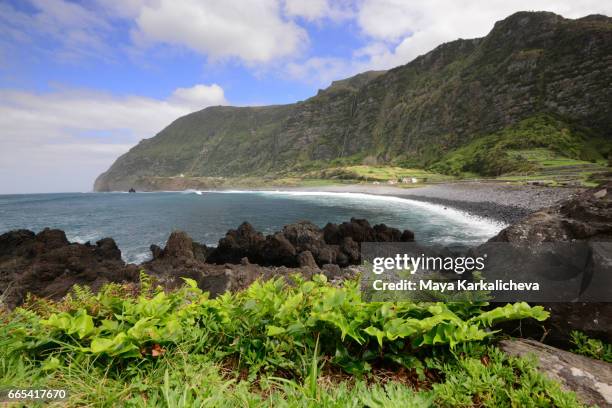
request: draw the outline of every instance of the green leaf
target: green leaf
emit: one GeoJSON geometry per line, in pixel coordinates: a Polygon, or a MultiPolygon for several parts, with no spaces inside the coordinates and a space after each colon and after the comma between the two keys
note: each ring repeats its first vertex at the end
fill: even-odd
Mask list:
{"type": "Polygon", "coordinates": [[[92,340],[90,347],[91,352],[95,354],[98,354],[109,351],[115,344],[113,340],[114,339],[102,338],[96,338],[92,340]]]}
{"type": "Polygon", "coordinates": [[[45,360],[41,366],[41,369],[45,371],[51,371],[55,370],[61,366],[60,361],[57,357],[51,356],[45,360]]]}
{"type": "Polygon", "coordinates": [[[274,336],[282,334],[286,332],[286,329],[279,327],[271,325],[268,325],[267,328],[267,335],[270,336],[274,336]]]}
{"type": "Polygon", "coordinates": [[[92,317],[88,315],[84,309],[80,309],[77,313],[72,320],[70,329],[68,334],[77,334],[80,339],[86,337],[95,332],[95,329],[92,317]]]}
{"type": "Polygon", "coordinates": [[[194,280],[190,278],[188,278],[182,277],[183,280],[189,287],[194,289],[198,287],[197,282],[194,280]]]}
{"type": "Polygon", "coordinates": [[[383,347],[383,339],[386,335],[385,332],[373,326],[370,326],[363,330],[363,331],[369,335],[377,338],[377,340],[381,348],[383,347]]]}

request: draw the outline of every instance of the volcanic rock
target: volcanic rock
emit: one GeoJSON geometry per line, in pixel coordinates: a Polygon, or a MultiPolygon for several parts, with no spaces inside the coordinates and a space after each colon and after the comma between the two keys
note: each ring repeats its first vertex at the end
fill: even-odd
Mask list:
{"type": "Polygon", "coordinates": [[[235,230],[229,230],[224,238],[220,239],[217,247],[209,256],[208,261],[212,263],[238,263],[244,256],[253,261],[260,255],[256,253],[265,239],[263,235],[255,230],[251,224],[244,222],[235,230]]]}
{"type": "Polygon", "coordinates": [[[253,256],[255,262],[258,262],[264,265],[283,265],[292,267],[297,265],[297,251],[290,241],[281,233],[279,232],[272,235],[267,236],[264,242],[259,246],[260,252],[253,256]]]}
{"type": "Polygon", "coordinates": [[[584,191],[557,205],[543,209],[528,216],[503,230],[490,240],[490,242],[510,242],[523,243],[560,242],[578,240],[601,241],[612,241],[612,180],[597,187],[584,191]]]}
{"type": "Polygon", "coordinates": [[[0,291],[5,307],[12,308],[21,304],[28,292],[40,297],[62,298],[74,284],[86,285],[96,290],[108,282],[134,282],[138,280],[138,268],[134,265],[126,265],[121,259],[121,253],[114,241],[110,238],[101,239],[94,245],[68,242],[63,231],[54,229],[46,229],[36,234],[26,230],[11,231],[0,236],[0,291]]]}
{"type": "MultiPolygon", "coordinates": [[[[612,242],[612,182],[608,182],[597,187],[584,191],[557,205],[543,209],[502,230],[499,234],[489,241],[534,245],[550,242],[564,242],[587,241],[592,250],[590,254],[597,254],[596,242],[612,242]]],[[[564,347],[570,346],[570,334],[574,329],[584,332],[590,336],[612,343],[612,303],[549,303],[544,306],[550,313],[550,318],[541,325],[528,321],[522,322],[521,334],[539,338],[543,336],[548,343],[564,347]]],[[[610,269],[601,264],[602,257],[592,256],[590,263],[593,271],[605,271],[610,269]]],[[[593,276],[591,282],[596,282],[599,276],[593,276]]]]}
{"type": "Polygon", "coordinates": [[[410,230],[403,231],[380,224],[372,227],[367,220],[352,218],[349,222],[345,222],[339,225],[329,223],[322,229],[308,221],[301,221],[285,226],[281,231],[263,238],[263,234],[257,232],[249,223],[244,223],[236,230],[230,230],[208,257],[207,261],[211,263],[239,263],[244,256],[251,262],[262,265],[296,267],[300,265],[299,255],[305,251],[309,252],[317,265],[334,264],[344,267],[361,262],[359,243],[368,241],[381,242],[405,242],[414,240],[414,235],[410,230]]]}
{"type": "Polygon", "coordinates": [[[299,253],[297,258],[299,267],[309,267],[316,268],[317,266],[316,262],[311,252],[307,250],[300,253],[299,253]]]}

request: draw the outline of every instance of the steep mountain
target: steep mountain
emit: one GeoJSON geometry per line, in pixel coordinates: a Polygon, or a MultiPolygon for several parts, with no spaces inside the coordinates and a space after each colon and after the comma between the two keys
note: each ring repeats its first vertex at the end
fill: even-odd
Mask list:
{"type": "MultiPolygon", "coordinates": [[[[612,140],[612,18],[598,15],[572,20],[547,12],[519,12],[497,23],[486,37],[467,40],[461,39],[441,45],[407,64],[388,71],[368,72],[335,83],[308,100],[286,105],[255,107],[211,107],[179,118],[151,139],[145,139],[118,160],[95,181],[95,191],[125,190],[131,187],[150,189],[158,185],[151,180],[182,175],[187,179],[201,177],[261,176],[324,167],[332,163],[385,163],[403,166],[433,166],[457,150],[484,137],[501,132],[521,140],[521,132],[502,131],[532,117],[544,117],[580,130],[578,139],[591,137],[607,143],[612,140]]],[[[608,153],[598,150],[599,143],[577,155],[590,154],[583,159],[597,159],[608,153]]]]}

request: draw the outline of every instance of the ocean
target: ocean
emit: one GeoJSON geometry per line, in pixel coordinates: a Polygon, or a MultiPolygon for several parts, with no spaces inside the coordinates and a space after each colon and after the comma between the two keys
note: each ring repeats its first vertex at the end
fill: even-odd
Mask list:
{"type": "Polygon", "coordinates": [[[353,193],[261,191],[225,191],[221,192],[186,191],[180,192],[128,193],[76,193],[0,195],[0,233],[15,229],[29,229],[37,232],[46,227],[64,229],[69,240],[83,243],[89,241],[94,242],[105,237],[114,238],[127,262],[140,263],[150,258],[149,245],[154,244],[163,246],[172,230],[185,230],[195,241],[215,246],[227,231],[246,221],[265,234],[280,230],[282,226],[301,220],[309,220],[322,227],[328,222],[339,223],[354,217],[367,219],[371,224],[384,223],[390,226],[414,231],[416,240],[426,244],[463,245],[480,244],[496,234],[504,225],[450,208],[402,198],[353,193]]]}

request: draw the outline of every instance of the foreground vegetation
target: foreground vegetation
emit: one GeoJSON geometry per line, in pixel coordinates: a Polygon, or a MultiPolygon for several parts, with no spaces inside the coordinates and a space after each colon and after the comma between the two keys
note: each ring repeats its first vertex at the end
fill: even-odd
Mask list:
{"type": "Polygon", "coordinates": [[[141,286],[108,285],[96,295],[80,287],[60,302],[30,298],[24,307],[4,314],[0,334],[0,388],[15,387],[60,388],[69,390],[68,405],[123,406],[368,406],[372,407],[415,406],[580,406],[573,394],[567,393],[537,372],[532,361],[507,356],[495,347],[493,326],[502,321],[527,318],[543,320],[548,316],[544,309],[522,303],[485,310],[485,303],[363,303],[357,281],[347,281],[340,287],[330,285],[322,275],[307,281],[297,277],[255,283],[245,291],[210,299],[188,279],[182,288],[167,294],[144,277],[141,286]]]}
{"type": "Polygon", "coordinates": [[[573,352],[587,357],[604,361],[612,364],[612,345],[604,342],[598,339],[591,338],[579,331],[573,331],[571,334],[571,340],[574,345],[573,352]]]}

